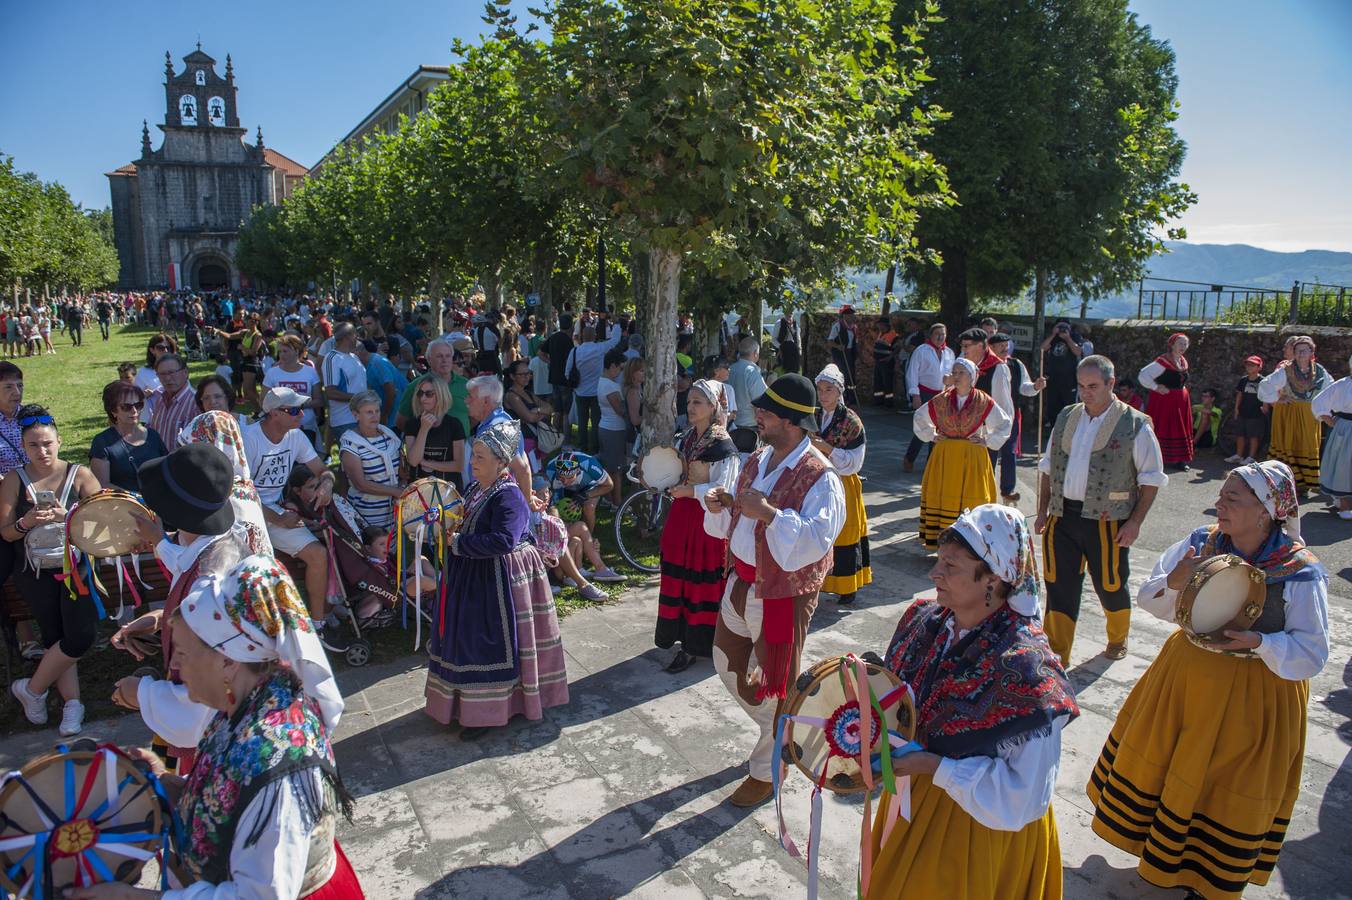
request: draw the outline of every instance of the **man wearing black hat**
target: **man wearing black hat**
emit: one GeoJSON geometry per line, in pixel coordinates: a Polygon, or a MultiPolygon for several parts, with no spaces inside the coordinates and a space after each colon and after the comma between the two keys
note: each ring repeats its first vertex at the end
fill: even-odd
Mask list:
{"type": "Polygon", "coordinates": [[[816,393],[813,384],[800,374],[781,375],[753,402],[760,439],[766,446],[750,456],[739,477],[735,497],[719,486],[704,496],[705,528],[711,536],[728,539],[735,569],[723,596],[714,642],[714,666],[727,687],[761,731],[749,761],[749,776],[730,797],[731,804],[746,807],[762,804],[772,794],[774,724],[788,685],[798,676],[801,651],[822,584],[834,561],[833,545],[846,520],[844,490],[829,461],[811,445],[808,435],[816,433],[816,393]]]}
{"type": "MultiPolygon", "coordinates": [[[[159,629],[166,679],[173,679],[168,665],[173,656],[170,617],[197,580],[213,574],[223,575],[251,552],[244,529],[237,526],[230,498],[234,479],[233,463],[219,449],[208,443],[189,443],[165,456],[147,461],[138,469],[143,500],[158,519],[137,518],[140,535],[173,578],[162,610],[144,615],[117,631],[112,644],[140,656],[136,635],[159,629]],[[173,541],[166,537],[165,531],[175,532],[173,541]]],[[[140,709],[147,724],[156,735],[174,735],[192,731],[214,712],[187,700],[185,691],[168,680],[130,676],[119,680],[113,699],[122,705],[140,709]]],[[[171,750],[167,765],[193,751],[191,742],[184,748],[171,750]]]]}

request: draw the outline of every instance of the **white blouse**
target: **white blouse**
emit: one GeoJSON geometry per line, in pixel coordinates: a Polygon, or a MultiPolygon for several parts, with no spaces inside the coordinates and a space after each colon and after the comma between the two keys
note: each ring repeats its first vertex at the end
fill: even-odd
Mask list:
{"type": "MultiPolygon", "coordinates": [[[[841,476],[856,474],[861,470],[865,459],[866,443],[862,443],[857,447],[852,449],[840,448],[833,448],[828,458],[837,474],[841,476]]],[[[824,410],[819,430],[824,432],[833,419],[834,413],[824,410]]]]}
{"type": "Polygon", "coordinates": [[[1312,402],[1312,411],[1316,418],[1341,413],[1352,413],[1352,375],[1335,381],[1316,395],[1312,402]]]}
{"type": "MultiPolygon", "coordinates": [[[[1320,566],[1318,578],[1306,581],[1287,581],[1283,589],[1285,604],[1285,631],[1262,635],[1256,653],[1274,674],[1288,680],[1304,680],[1314,677],[1324,666],[1329,656],[1327,593],[1327,576],[1320,566]]],[[[1137,605],[1160,619],[1173,623],[1175,603],[1178,593],[1167,586],[1168,574],[1186,554],[1190,539],[1184,538],[1163,553],[1137,594],[1137,605]]]]}
{"type": "MultiPolygon", "coordinates": [[[[843,487],[835,471],[828,470],[808,491],[800,509],[780,509],[765,530],[767,547],[775,563],[786,571],[793,571],[820,560],[829,552],[845,523],[845,508],[843,487]]],[[[705,509],[704,526],[707,533],[716,538],[729,538],[731,550],[737,558],[754,567],[756,561],[756,521],[747,516],[740,516],[736,530],[730,536],[731,512],[720,507],[717,511],[709,511],[706,494],[697,495],[705,509]]],[[[773,448],[767,446],[758,451],[759,475],[750,487],[768,496],[783,471],[796,465],[805,453],[818,453],[806,437],[774,470],[766,470],[773,448]]]]}
{"type": "MultiPolygon", "coordinates": [[[[1289,392],[1284,395],[1283,391],[1287,386],[1286,367],[1279,366],[1271,373],[1263,378],[1258,385],[1258,399],[1264,403],[1279,403],[1291,400],[1289,392]]],[[[1313,363],[1317,383],[1320,379],[1320,368],[1318,363],[1313,363]]]]}
{"type": "MultiPolygon", "coordinates": [[[[975,434],[982,436],[984,444],[991,450],[998,450],[1008,439],[1012,429],[1013,419],[996,402],[985,420],[975,434]]],[[[937,429],[930,412],[930,403],[925,403],[913,414],[912,427],[914,434],[923,441],[933,442],[937,434],[937,429]]],[[[966,398],[957,397],[959,410],[969,401],[972,395],[968,394],[966,398]]]]}
{"type": "Polygon", "coordinates": [[[1151,392],[1155,391],[1158,386],[1157,379],[1166,371],[1166,367],[1157,360],[1153,360],[1138,372],[1138,383],[1144,389],[1151,392]]]}
{"type": "MultiPolygon", "coordinates": [[[[1057,778],[1061,751],[1061,732],[1068,719],[1061,716],[1053,721],[1049,734],[1001,744],[995,757],[978,756],[961,759],[943,758],[933,777],[934,785],[946,791],[961,808],[984,826],[999,831],[1017,831],[1045,814],[1050,804],[1057,778]]],[[[950,619],[945,641],[952,641],[952,623],[950,619]]]]}

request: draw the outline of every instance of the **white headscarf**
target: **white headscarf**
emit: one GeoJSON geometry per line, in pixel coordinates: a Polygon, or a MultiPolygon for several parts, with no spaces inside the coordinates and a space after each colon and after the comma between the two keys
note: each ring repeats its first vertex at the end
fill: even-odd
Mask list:
{"type": "Polygon", "coordinates": [[[974,387],[978,371],[977,366],[972,362],[964,357],[959,357],[955,359],[953,364],[954,368],[960,367],[965,369],[969,374],[972,380],[974,387]]]}
{"type": "Polygon", "coordinates": [[[1250,488],[1272,518],[1279,522],[1288,537],[1297,541],[1301,539],[1299,519],[1299,499],[1294,474],[1287,464],[1274,460],[1267,460],[1239,467],[1233,470],[1250,488]]]}
{"type": "Polygon", "coordinates": [[[1025,518],[1021,512],[1011,507],[990,503],[965,511],[951,526],[986,563],[1000,580],[1010,585],[1011,589],[1007,602],[1014,611],[1022,615],[1036,617],[1040,615],[1038,581],[1031,537],[1025,518]]]}
{"type": "Polygon", "coordinates": [[[271,557],[255,554],[241,561],[225,575],[212,574],[198,580],[181,604],[183,619],[201,641],[237,662],[280,662],[290,668],[300,679],[304,692],[318,703],[325,724],[331,735],[344,709],[343,700],[309,614],[290,575],[271,557]]]}
{"type": "Polygon", "coordinates": [[[714,408],[714,420],[720,424],[726,424],[728,412],[728,403],[725,392],[727,387],[724,383],[713,379],[698,379],[691,385],[691,389],[700,391],[714,408]]]}
{"type": "Polygon", "coordinates": [[[845,389],[845,381],[842,371],[833,363],[828,363],[815,378],[815,383],[819,383],[824,381],[833,385],[839,390],[843,392],[845,389]]]}

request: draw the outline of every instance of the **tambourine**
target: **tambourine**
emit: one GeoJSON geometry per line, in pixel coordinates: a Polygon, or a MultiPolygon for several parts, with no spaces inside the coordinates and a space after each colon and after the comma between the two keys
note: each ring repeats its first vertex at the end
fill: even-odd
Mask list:
{"type": "MultiPolygon", "coordinates": [[[[1225,635],[1225,631],[1247,631],[1262,614],[1266,599],[1266,581],[1262,571],[1232,553],[1209,557],[1200,562],[1175,601],[1175,620],[1190,641],[1204,649],[1215,650],[1214,644],[1228,643],[1231,639],[1225,635]]],[[[1255,655],[1251,650],[1224,650],[1228,654],[1255,655]]]]}
{"type": "Polygon", "coordinates": [[[133,554],[143,545],[135,516],[154,518],[150,510],[134,495],[117,489],[105,489],[81,500],[72,507],[67,518],[68,541],[89,556],[99,560],[133,554]]]}
{"type": "Polygon", "coordinates": [[[116,747],[81,740],[75,749],[61,747],[0,778],[0,885],[16,897],[58,898],[64,888],[116,881],[135,885],[146,862],[161,852],[167,861],[180,826],[159,780],[116,747]]]}
{"type": "Polygon", "coordinates": [[[892,746],[906,746],[914,737],[916,718],[914,700],[905,684],[887,668],[851,657],[832,657],[819,662],[798,677],[785,699],[782,759],[800,769],[813,783],[833,792],[846,794],[867,791],[868,784],[861,768],[861,746],[866,738],[869,758],[879,757],[885,747],[890,758],[892,746]],[[860,697],[868,707],[869,734],[864,736],[860,697]]]}
{"type": "Polygon", "coordinates": [[[684,473],[681,457],[675,449],[668,447],[655,447],[646,452],[640,461],[639,468],[643,481],[648,487],[658,490],[664,490],[680,484],[684,473]]]}
{"type": "Polygon", "coordinates": [[[431,525],[440,521],[447,532],[456,530],[462,521],[464,512],[461,495],[452,482],[433,477],[427,477],[411,482],[399,497],[396,504],[396,514],[403,529],[413,530],[421,523],[431,525]]]}

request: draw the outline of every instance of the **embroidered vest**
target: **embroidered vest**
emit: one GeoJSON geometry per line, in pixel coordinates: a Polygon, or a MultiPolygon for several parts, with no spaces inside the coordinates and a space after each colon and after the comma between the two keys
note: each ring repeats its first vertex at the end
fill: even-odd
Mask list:
{"type": "MultiPolygon", "coordinates": [[[[765,536],[766,523],[757,522],[755,526],[756,548],[756,590],[759,597],[776,599],[802,596],[817,593],[834,563],[834,554],[830,550],[821,558],[793,571],[786,571],[780,568],[769,551],[765,536]]],[[[778,509],[800,509],[807,494],[816,483],[831,468],[817,452],[805,452],[796,466],[782,472],[768,496],[769,503],[778,509]]],[[[751,489],[757,477],[761,454],[754,454],[738,476],[737,493],[751,489]]],[[[729,535],[735,532],[741,513],[733,510],[729,535]]]]}
{"type": "MultiPolygon", "coordinates": [[[[1131,514],[1137,501],[1136,471],[1133,454],[1133,443],[1140,430],[1148,426],[1148,418],[1119,400],[1114,399],[1098,432],[1090,455],[1082,517],[1088,519],[1126,520],[1131,514]]],[[[1049,446],[1051,454],[1050,473],[1051,496],[1048,511],[1050,515],[1062,516],[1064,507],[1063,489],[1072,440],[1081,417],[1085,414],[1083,404],[1076,404],[1063,410],[1054,427],[1049,446]]]]}

